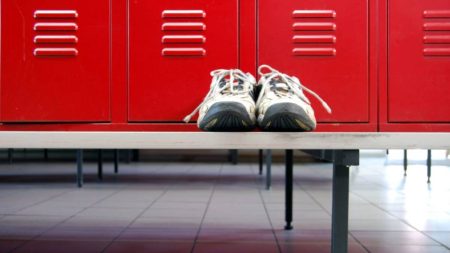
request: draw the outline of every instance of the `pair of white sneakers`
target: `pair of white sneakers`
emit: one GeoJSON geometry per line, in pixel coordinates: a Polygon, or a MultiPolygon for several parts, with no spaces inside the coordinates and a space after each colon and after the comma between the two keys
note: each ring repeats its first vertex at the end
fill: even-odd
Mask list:
{"type": "Polygon", "coordinates": [[[315,93],[302,85],[297,77],[287,75],[267,65],[262,65],[257,69],[261,77],[258,83],[250,73],[245,73],[238,69],[219,69],[211,72],[212,80],[210,89],[203,101],[191,114],[183,119],[187,124],[198,111],[199,117],[197,123],[199,128],[206,131],[250,131],[258,125],[263,131],[311,131],[315,129],[317,124],[311,104],[308,98],[304,95],[303,91],[308,92],[319,100],[328,113],[331,113],[331,109],[324,100],[315,93]]]}

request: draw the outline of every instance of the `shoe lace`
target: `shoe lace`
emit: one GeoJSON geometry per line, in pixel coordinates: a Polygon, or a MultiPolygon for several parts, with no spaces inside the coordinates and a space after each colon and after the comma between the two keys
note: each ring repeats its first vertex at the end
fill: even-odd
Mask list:
{"type": "Polygon", "coordinates": [[[258,97],[257,104],[256,106],[258,107],[262,100],[261,98],[272,88],[276,95],[281,96],[281,90],[287,91],[291,91],[301,99],[307,103],[311,104],[310,102],[303,93],[302,89],[303,90],[314,96],[318,100],[319,100],[326,111],[331,114],[332,112],[331,108],[328,105],[320,96],[313,91],[304,86],[297,77],[284,74],[273,68],[268,65],[262,64],[258,69],[258,73],[264,78],[262,84],[259,83],[258,85],[262,85],[262,88],[258,97]],[[282,83],[278,82],[279,83],[275,82],[277,79],[282,81],[282,83]],[[265,73],[264,69],[270,70],[265,73]]]}
{"type": "Polygon", "coordinates": [[[184,122],[188,123],[195,114],[199,111],[201,107],[217,94],[227,95],[232,96],[243,96],[248,95],[250,91],[253,91],[256,81],[254,77],[249,73],[244,73],[238,69],[232,69],[228,70],[224,69],[218,69],[211,72],[210,74],[213,78],[211,82],[210,90],[204,98],[202,102],[195,108],[193,112],[186,116],[183,120],[184,122]]]}

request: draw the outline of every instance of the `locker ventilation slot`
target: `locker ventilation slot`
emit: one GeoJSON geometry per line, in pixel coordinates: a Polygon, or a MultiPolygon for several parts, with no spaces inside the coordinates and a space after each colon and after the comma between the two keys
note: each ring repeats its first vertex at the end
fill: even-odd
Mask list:
{"type": "Polygon", "coordinates": [[[438,22],[428,23],[428,22],[424,24],[424,30],[427,31],[450,31],[450,22],[438,22]]]}
{"type": "Polygon", "coordinates": [[[424,18],[450,18],[450,10],[425,10],[423,13],[424,18]]]}
{"type": "Polygon", "coordinates": [[[37,56],[76,56],[78,53],[79,52],[75,49],[73,48],[36,48],[34,51],[34,55],[37,56]]]}
{"type": "Polygon", "coordinates": [[[39,18],[76,18],[78,17],[78,13],[76,11],[72,10],[36,10],[34,14],[34,18],[38,19],[39,18]]]}
{"type": "Polygon", "coordinates": [[[205,50],[202,48],[164,48],[162,54],[165,56],[178,56],[182,55],[189,56],[204,56],[205,54],[205,50]]]}
{"type": "Polygon", "coordinates": [[[78,49],[75,47],[78,42],[78,38],[75,34],[78,29],[76,21],[78,17],[78,12],[75,10],[36,10],[34,13],[34,17],[36,21],[32,27],[36,34],[33,41],[36,46],[33,53],[37,57],[73,57],[78,55],[78,49]]]}
{"type": "Polygon", "coordinates": [[[424,33],[423,40],[423,55],[427,57],[450,57],[450,10],[425,10],[423,13],[423,29],[424,33]]]}
{"type": "Polygon", "coordinates": [[[294,55],[305,56],[332,56],[336,55],[336,50],[333,48],[321,48],[315,47],[313,48],[295,48],[293,49],[293,53],[294,55]]]}
{"type": "Polygon", "coordinates": [[[206,29],[206,25],[204,22],[206,15],[205,11],[201,10],[164,10],[161,15],[162,19],[162,23],[161,30],[163,31],[163,35],[161,39],[162,46],[162,50],[161,52],[162,56],[171,57],[177,56],[200,57],[207,55],[204,46],[206,39],[204,32],[206,29]]]}
{"type": "Polygon", "coordinates": [[[68,23],[54,22],[52,23],[36,23],[34,26],[34,30],[37,31],[74,31],[78,30],[78,25],[77,27],[76,23],[68,23]]]}
{"type": "Polygon", "coordinates": [[[294,10],[292,13],[293,20],[292,29],[294,34],[292,38],[293,44],[292,54],[295,56],[317,56],[321,57],[328,56],[336,56],[336,50],[335,46],[336,42],[336,37],[335,32],[337,28],[335,21],[336,15],[336,11],[332,10],[294,10]]]}
{"type": "Polygon", "coordinates": [[[336,26],[334,23],[326,22],[296,22],[298,23],[294,23],[293,27],[295,31],[332,31],[336,30],[336,26]]]}
{"type": "Polygon", "coordinates": [[[187,43],[192,43],[201,44],[205,42],[206,40],[206,38],[204,36],[200,35],[165,35],[164,37],[163,35],[162,41],[164,44],[168,44],[187,43]]]}
{"type": "Polygon", "coordinates": [[[425,35],[423,39],[425,44],[450,44],[450,35],[425,35]]]}
{"type": "Polygon", "coordinates": [[[332,10],[294,10],[293,13],[293,17],[296,18],[335,18],[336,16],[336,12],[332,10]]]}
{"type": "Polygon", "coordinates": [[[78,42],[78,38],[76,36],[70,35],[36,35],[34,39],[34,43],[36,44],[55,43],[60,43],[75,44],[78,42]]]}
{"type": "Polygon", "coordinates": [[[168,23],[164,23],[162,29],[164,31],[202,31],[206,29],[205,25],[202,23],[197,23],[191,22],[193,23],[185,22],[172,22],[168,23]]]}
{"type": "Polygon", "coordinates": [[[204,11],[200,10],[164,10],[162,14],[162,18],[203,18],[207,15],[206,14],[204,11]]]}

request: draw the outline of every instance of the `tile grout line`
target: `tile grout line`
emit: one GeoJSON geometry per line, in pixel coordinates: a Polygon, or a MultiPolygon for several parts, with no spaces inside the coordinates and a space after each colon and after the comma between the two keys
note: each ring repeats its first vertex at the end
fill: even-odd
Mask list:
{"type": "MultiPolygon", "coordinates": [[[[9,252],[11,252],[11,253],[19,249],[29,243],[36,240],[38,238],[47,232],[55,228],[61,224],[62,224],[70,219],[74,217],[78,214],[93,206],[110,197],[124,190],[125,189],[121,189],[112,193],[84,208],[72,215],[52,226],[41,233],[35,236],[21,244],[9,252]]],[[[68,192],[74,192],[78,190],[83,190],[81,189],[75,189],[68,192]]]]}
{"type": "MultiPolygon", "coordinates": [[[[372,206],[396,218],[403,223],[408,226],[412,228],[417,232],[418,232],[447,249],[450,249],[449,247],[448,247],[444,244],[436,240],[422,231],[418,229],[411,224],[409,223],[405,220],[393,214],[389,211],[382,208],[375,203],[371,201],[365,197],[353,191],[349,191],[349,193],[351,193],[366,201],[372,206]]],[[[375,181],[372,181],[368,180],[368,181],[377,185],[384,191],[385,190],[389,190],[389,188],[384,187],[384,185],[375,181]]],[[[349,233],[352,237],[354,239],[366,250],[369,252],[368,249],[349,231],[349,233]]],[[[312,196],[310,196],[318,204],[329,214],[332,215],[312,196]]],[[[398,230],[400,231],[390,231],[393,232],[408,232],[406,231],[398,230]]],[[[400,194],[404,196],[406,194],[402,192],[397,192],[400,194]]],[[[307,190],[304,191],[306,191],[309,196],[310,194],[307,190]]],[[[365,231],[363,230],[357,230],[360,231],[365,231]]],[[[349,220],[350,222],[350,218],[349,216],[349,220]]],[[[372,230],[367,230],[370,231],[372,230]]]]}
{"type": "MultiPolygon", "coordinates": [[[[270,214],[269,214],[267,206],[262,195],[261,189],[257,192],[259,192],[259,195],[262,202],[263,206],[264,209],[270,225],[277,247],[279,253],[282,253],[281,246],[279,242],[278,238],[276,234],[275,229],[273,225],[272,219],[270,218],[270,214]]],[[[269,189],[268,191],[270,191],[269,189]]]]}
{"type": "Polygon", "coordinates": [[[200,233],[202,229],[202,226],[207,214],[213,197],[219,180],[221,176],[223,169],[224,165],[223,164],[223,162],[220,167],[219,174],[218,172],[217,177],[214,183],[214,185],[209,198],[202,218],[200,222],[200,224],[195,237],[193,243],[190,253],[194,253],[200,233]]]}
{"type": "MultiPolygon", "coordinates": [[[[368,199],[354,192],[352,192],[352,193],[365,200],[371,205],[376,208],[396,218],[402,223],[413,229],[417,232],[437,243],[439,245],[447,249],[448,250],[450,250],[450,248],[443,243],[433,238],[427,234],[423,231],[417,228],[405,220],[392,213],[388,210],[385,209],[368,199]]],[[[397,231],[398,232],[409,232],[407,231],[397,231]]],[[[405,195],[403,192],[402,195],[405,195]]],[[[396,232],[396,231],[392,231],[392,232],[396,232]]]]}
{"type": "Polygon", "coordinates": [[[360,240],[355,237],[351,231],[349,231],[349,235],[363,248],[366,252],[370,253],[370,251],[360,240]]]}
{"type": "MultiPolygon", "coordinates": [[[[450,247],[449,247],[445,244],[435,239],[423,231],[417,228],[404,219],[399,217],[384,209],[376,205],[375,206],[375,207],[391,215],[396,218],[400,221],[406,225],[407,225],[412,228],[417,232],[437,243],[439,245],[447,249],[448,250],[450,250],[450,247]]],[[[399,231],[402,232],[409,232],[407,231],[399,231]]]]}
{"type": "MultiPolygon", "coordinates": [[[[28,205],[15,211],[15,213],[22,211],[25,209],[30,208],[43,203],[51,200],[58,197],[63,195],[77,190],[78,189],[70,189],[72,190],[67,190],[61,193],[56,194],[45,199],[41,201],[39,201],[30,205],[28,205]]],[[[9,216],[28,216],[30,215],[25,215],[9,214],[5,214],[4,217],[9,216]]]]}
{"type": "Polygon", "coordinates": [[[100,252],[102,253],[106,251],[124,232],[138,219],[147,211],[160,199],[167,193],[167,189],[170,187],[167,185],[166,186],[161,194],[151,202],[148,206],[144,208],[144,210],[139,213],[131,222],[118,233],[118,235],[113,238],[112,239],[100,252]]]}
{"type": "MultiPolygon", "coordinates": [[[[52,226],[48,229],[37,235],[36,235],[30,239],[25,240],[17,246],[10,250],[9,252],[13,252],[20,248],[24,246],[28,243],[34,240],[43,234],[49,231],[66,220],[67,219],[64,220],[59,222],[53,226],[52,226]]],[[[73,189],[71,190],[67,190],[59,194],[57,194],[46,199],[33,204],[20,209],[15,212],[20,212],[20,211],[34,206],[46,202],[63,195],[67,193],[76,191],[78,189],[73,189]]],[[[11,214],[13,215],[5,215],[0,219],[2,219],[8,216],[21,216],[19,215],[11,214]]],[[[31,216],[29,215],[22,215],[25,216],[31,216]]]]}
{"type": "MultiPolygon", "coordinates": [[[[396,230],[389,230],[386,228],[379,230],[374,230],[369,226],[363,230],[357,230],[350,232],[349,230],[349,236],[352,236],[366,251],[371,252],[354,236],[359,234],[357,232],[378,232],[382,233],[387,231],[398,232],[413,233],[417,233],[421,234],[426,237],[430,238],[431,240],[429,244],[423,245],[418,245],[421,246],[440,247],[442,246],[447,249],[450,249],[444,244],[440,244],[439,239],[435,239],[426,233],[435,232],[439,232],[441,231],[431,230],[427,231],[427,230],[422,231],[418,229],[421,226],[413,226],[414,223],[411,219],[412,224],[409,224],[407,218],[402,218],[402,214],[394,214],[398,212],[395,208],[391,210],[387,204],[391,203],[399,205],[405,205],[401,198],[408,194],[408,192],[405,188],[403,193],[400,188],[398,189],[390,188],[388,183],[384,184],[383,185],[383,181],[379,180],[380,181],[370,181],[371,175],[364,174],[360,176],[364,179],[364,183],[373,183],[373,188],[364,188],[364,186],[361,188],[358,187],[359,181],[355,183],[358,186],[355,186],[356,189],[351,190],[350,193],[355,194],[355,197],[360,197],[362,201],[367,201],[368,208],[373,207],[380,210],[399,221],[410,227],[414,229],[410,230],[398,230],[402,228],[400,227],[396,230]],[[366,190],[367,191],[373,191],[371,190],[380,191],[385,194],[392,190],[392,193],[399,193],[398,198],[397,198],[391,202],[383,202],[383,199],[377,199],[378,195],[373,195],[375,199],[374,198],[372,202],[368,200],[372,195],[368,195],[364,194],[366,190]],[[356,193],[359,189],[363,192],[356,193]],[[432,241],[436,242],[435,245],[432,241]]],[[[228,173],[225,173],[229,167],[227,167],[225,162],[220,168],[220,164],[216,164],[215,171],[210,175],[214,175],[214,176],[209,184],[207,189],[202,187],[201,191],[206,191],[209,197],[208,201],[204,210],[200,209],[200,215],[203,210],[203,216],[200,225],[199,229],[197,231],[197,235],[194,240],[193,245],[192,251],[196,250],[199,250],[202,242],[201,237],[201,228],[207,225],[205,217],[208,218],[208,211],[211,212],[215,202],[212,202],[212,199],[216,201],[217,195],[221,189],[221,187],[225,185],[222,180],[228,173]],[[214,183],[213,187],[211,187],[210,183],[214,183]],[[219,168],[219,175],[218,177],[217,170],[219,168]],[[198,242],[199,247],[196,246],[198,242]],[[217,177],[215,181],[214,177],[217,177]],[[213,191],[210,194],[209,191],[213,191]]],[[[322,199],[322,194],[326,191],[330,190],[325,188],[318,188],[317,189],[315,185],[311,185],[306,181],[300,177],[296,179],[294,185],[302,190],[317,204],[329,215],[330,213],[324,208],[328,205],[322,200],[327,200],[326,198],[322,199]],[[321,204],[319,203],[323,203],[323,207],[321,204]]],[[[62,218],[65,220],[58,222],[54,227],[49,229],[50,230],[60,225],[73,217],[79,217],[78,214],[89,208],[95,207],[97,205],[101,202],[121,192],[125,192],[129,189],[133,189],[133,185],[128,182],[126,185],[112,189],[114,192],[100,200],[99,200],[92,204],[83,208],[78,212],[74,214],[70,217],[66,219],[62,218]]],[[[152,205],[153,208],[158,204],[161,199],[169,195],[171,189],[179,189],[175,184],[183,184],[185,181],[182,179],[174,178],[176,179],[169,179],[170,182],[166,183],[165,188],[163,183],[161,189],[156,189],[159,194],[151,197],[154,198],[161,194],[155,202],[156,204],[152,205]]],[[[271,199],[269,198],[264,202],[264,192],[259,186],[257,189],[260,196],[263,202],[262,204],[267,216],[269,215],[271,208],[271,199]]],[[[192,165],[192,166],[179,172],[175,171],[170,172],[170,174],[180,175],[183,176],[190,173],[195,173],[194,169],[197,168],[196,165],[192,165]]],[[[103,241],[108,247],[102,250],[106,251],[111,250],[111,244],[121,240],[113,236],[109,238],[114,238],[112,242],[108,242],[108,239],[103,241]]],[[[381,173],[383,170],[382,164],[374,169],[371,167],[368,168],[372,171],[378,172],[372,174],[378,176],[383,174],[381,173]]],[[[77,189],[62,189],[64,190],[54,195],[64,196],[64,194],[69,194],[73,192],[77,191],[77,189]]],[[[268,216],[271,229],[272,229],[272,233],[276,233],[272,221],[275,222],[278,220],[275,215],[272,220],[268,216]]],[[[135,220],[141,217],[146,217],[144,213],[144,215],[137,215],[140,216],[136,218],[126,227],[130,228],[134,225],[131,225],[139,222],[135,220]]],[[[282,247],[283,238],[279,236],[279,238],[275,238],[280,252],[281,252],[279,242],[282,247]],[[280,239],[278,243],[278,239],[280,239]]],[[[260,178],[262,177],[253,175],[252,177],[255,184],[262,179],[260,178]]],[[[22,186],[18,190],[24,190],[29,193],[33,190],[32,186],[28,189],[22,186]]],[[[255,172],[253,170],[257,169],[254,164],[250,164],[251,173],[255,172]]],[[[58,196],[50,196],[53,194],[49,194],[49,199],[42,201],[50,201],[54,198],[58,198],[58,196]]],[[[244,180],[248,183],[244,183],[246,188],[251,188],[247,185],[252,182],[249,180],[244,180]]],[[[26,241],[24,240],[23,244],[29,243],[36,238],[32,236],[30,241],[26,241]]],[[[47,230],[36,236],[44,236],[43,234],[47,233],[47,230]]],[[[14,251],[18,250],[18,248],[24,245],[20,245],[15,248],[11,250],[14,251]]],[[[52,215],[50,216],[46,215],[42,215],[42,217],[47,217],[56,216],[58,215],[52,215]]],[[[204,205],[206,200],[203,195],[202,202],[204,205]]],[[[244,173],[238,173],[237,176],[244,176],[244,173]]],[[[4,216],[0,215],[0,220],[6,217],[6,215],[4,216]]],[[[99,187],[94,187],[93,190],[99,189],[103,189],[99,187]]],[[[35,205],[39,205],[39,203],[35,203],[30,206],[31,207],[35,205]]],[[[450,214],[450,212],[443,211],[444,214],[450,214]]],[[[170,165],[167,165],[163,168],[170,167],[170,165]]],[[[122,231],[119,230],[115,232],[120,232],[122,235],[122,231]]],[[[19,215],[25,217],[30,215],[19,215]]],[[[143,209],[146,208],[144,204],[144,207],[140,207],[143,209]]],[[[372,244],[367,243],[369,247],[372,244]]],[[[195,233],[195,229],[191,232],[195,233]]],[[[428,205],[432,208],[431,204],[428,205]]],[[[438,208],[437,211],[441,212],[438,208]]],[[[278,185],[281,183],[278,181],[278,185]]],[[[297,202],[303,202],[302,200],[297,202]]],[[[306,205],[310,205],[307,202],[306,205]]],[[[383,220],[387,220],[384,217],[383,220]]],[[[51,187],[47,189],[52,189],[51,187]]],[[[357,204],[361,203],[355,202],[357,204]]],[[[133,219],[132,216],[130,220],[133,219]]],[[[124,220],[127,222],[129,220],[124,220]]],[[[399,246],[398,244],[394,246],[399,246]]],[[[23,210],[24,208],[19,209],[23,210]]],[[[192,242],[192,239],[189,240],[192,242]]],[[[367,203],[361,202],[365,204],[367,203]]],[[[387,221],[389,222],[389,218],[387,221]]],[[[364,241],[362,237],[362,241],[364,241]]],[[[239,168],[242,169],[243,167],[239,168]]],[[[126,225],[127,223],[123,224],[126,225]]],[[[188,184],[188,182],[185,183],[188,184]]]]}
{"type": "Polygon", "coordinates": [[[295,180],[295,176],[294,179],[294,185],[296,185],[308,195],[311,199],[315,203],[325,212],[331,217],[332,216],[331,212],[328,211],[314,196],[297,181],[295,180]]]}
{"type": "MultiPolygon", "coordinates": [[[[296,184],[318,205],[331,217],[332,217],[332,215],[318,200],[306,189],[302,187],[299,183],[294,181],[295,183],[296,184]]],[[[349,228],[348,230],[348,235],[349,235],[363,248],[366,252],[370,253],[370,252],[366,247],[366,246],[361,243],[351,232],[349,228]]],[[[350,221],[350,214],[347,215],[349,215],[348,219],[349,217],[348,221],[350,221]]],[[[350,200],[349,202],[349,208],[350,206],[350,200]]],[[[350,189],[350,185],[349,184],[349,189],[350,189]]],[[[350,193],[350,191],[349,190],[349,195],[350,193]]],[[[349,227],[349,224],[348,225],[349,227]]],[[[331,234],[331,231],[330,232],[331,234]]]]}

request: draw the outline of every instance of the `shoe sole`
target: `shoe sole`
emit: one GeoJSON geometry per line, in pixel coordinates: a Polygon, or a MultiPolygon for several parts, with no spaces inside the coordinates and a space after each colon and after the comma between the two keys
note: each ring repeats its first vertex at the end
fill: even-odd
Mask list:
{"type": "Polygon", "coordinates": [[[205,131],[219,131],[223,132],[244,131],[249,131],[255,128],[255,124],[247,114],[244,106],[238,103],[230,102],[221,102],[215,104],[211,107],[203,118],[199,125],[199,128],[205,131]]]}
{"type": "Polygon", "coordinates": [[[307,114],[301,107],[295,104],[291,103],[282,103],[280,104],[276,104],[271,106],[266,112],[263,119],[259,124],[260,128],[265,131],[280,132],[297,132],[310,131],[315,130],[316,124],[307,114]]]}

